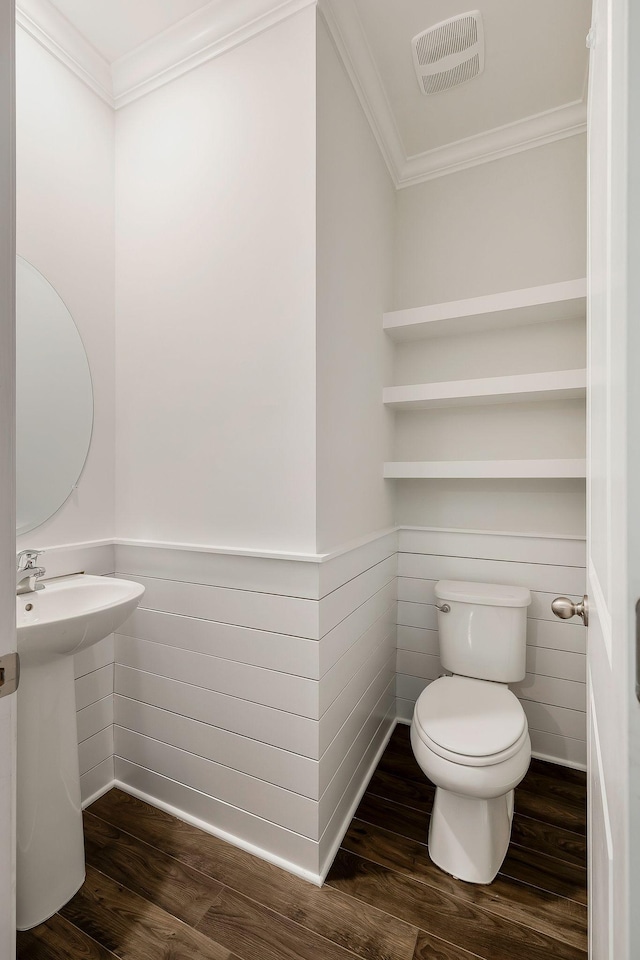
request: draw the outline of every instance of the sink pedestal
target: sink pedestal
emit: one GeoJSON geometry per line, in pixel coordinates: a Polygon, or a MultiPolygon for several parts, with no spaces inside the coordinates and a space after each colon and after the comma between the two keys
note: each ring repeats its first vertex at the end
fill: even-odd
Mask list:
{"type": "Polygon", "coordinates": [[[39,924],[57,912],[79,889],[85,878],[83,831],[79,769],[73,656],[115,632],[137,606],[145,590],[141,585],[113,578],[79,574],[46,582],[43,589],[16,596],[18,648],[21,662],[21,676],[17,696],[18,743],[17,782],[17,927],[23,931],[39,924]]]}
{"type": "Polygon", "coordinates": [[[23,666],[18,692],[17,831],[17,929],[25,930],[45,921],[73,896],[82,885],[85,877],[84,847],[78,755],[74,670],[73,656],[61,656],[51,660],[29,660],[23,666]]]}

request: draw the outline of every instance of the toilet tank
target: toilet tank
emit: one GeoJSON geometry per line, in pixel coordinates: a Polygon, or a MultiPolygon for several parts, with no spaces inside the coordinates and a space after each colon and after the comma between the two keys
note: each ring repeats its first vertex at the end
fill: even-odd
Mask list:
{"type": "Polygon", "coordinates": [[[526,628],[527,608],[531,601],[530,591],[525,588],[494,584],[441,580],[435,586],[439,635],[440,658],[443,668],[455,674],[479,679],[508,683],[523,680],[526,670],[526,628]]]}

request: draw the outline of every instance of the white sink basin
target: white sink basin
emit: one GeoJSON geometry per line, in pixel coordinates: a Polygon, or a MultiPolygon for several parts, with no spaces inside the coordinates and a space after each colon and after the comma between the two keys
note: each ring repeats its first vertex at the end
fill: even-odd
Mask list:
{"type": "Polygon", "coordinates": [[[29,929],[55,914],[81,887],[85,875],[73,654],[112,634],[137,606],[145,590],[139,584],[117,579],[85,575],[76,575],[46,582],[43,589],[17,596],[17,628],[21,673],[18,691],[17,876],[17,929],[29,929]]]}
{"type": "Polygon", "coordinates": [[[40,659],[72,654],[114,632],[137,606],[144,592],[144,586],[129,581],[91,575],[76,575],[46,582],[43,589],[17,596],[17,620],[18,648],[23,668],[27,667],[32,657],[40,659]]]}

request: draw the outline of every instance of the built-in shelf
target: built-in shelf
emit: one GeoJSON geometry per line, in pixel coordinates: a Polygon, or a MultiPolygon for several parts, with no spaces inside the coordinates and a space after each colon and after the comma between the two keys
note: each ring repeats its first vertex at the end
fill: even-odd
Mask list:
{"type": "Polygon", "coordinates": [[[388,462],[384,466],[384,477],[406,479],[491,478],[584,478],[586,474],[586,459],[535,459],[533,460],[499,460],[388,462]]]}
{"type": "Polygon", "coordinates": [[[577,279],[562,282],[457,301],[390,312],[384,315],[383,327],[394,340],[408,340],[505,328],[551,321],[586,317],[586,279],[577,279]]]}
{"type": "Polygon", "coordinates": [[[456,381],[449,381],[384,388],[383,403],[390,408],[400,410],[423,409],[467,405],[541,401],[545,400],[585,398],[586,392],[586,369],[569,370],[456,381]]]}

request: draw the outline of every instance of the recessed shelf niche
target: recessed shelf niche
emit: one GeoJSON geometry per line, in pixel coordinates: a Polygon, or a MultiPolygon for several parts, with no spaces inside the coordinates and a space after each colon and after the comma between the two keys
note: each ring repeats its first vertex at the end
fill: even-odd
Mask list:
{"type": "MultiPolygon", "coordinates": [[[[561,321],[585,319],[586,310],[586,280],[578,279],[547,285],[389,313],[384,315],[384,328],[395,341],[414,341],[437,337],[456,337],[456,350],[465,351],[465,334],[561,321]]],[[[586,398],[586,369],[580,368],[553,370],[532,373],[506,373],[500,376],[444,380],[385,387],[382,402],[400,417],[408,411],[424,411],[425,416],[437,408],[526,403],[541,401],[574,401],[586,398]]],[[[582,458],[558,459],[556,452],[549,448],[550,457],[529,459],[510,459],[506,458],[439,460],[434,449],[434,459],[388,461],[384,466],[384,478],[404,479],[485,478],[585,478],[587,462],[582,458]]],[[[542,405],[539,415],[543,440],[545,419],[551,415],[550,408],[542,405]]],[[[509,436],[505,435],[504,450],[509,450],[509,436]]],[[[475,348],[483,338],[474,337],[475,348]]],[[[566,411],[563,404],[557,410],[566,411]]]]}

